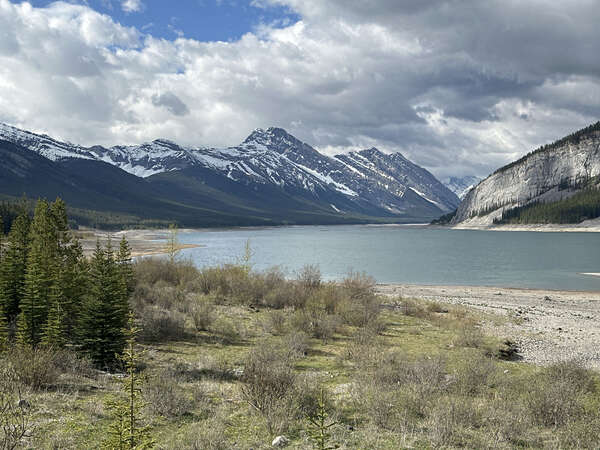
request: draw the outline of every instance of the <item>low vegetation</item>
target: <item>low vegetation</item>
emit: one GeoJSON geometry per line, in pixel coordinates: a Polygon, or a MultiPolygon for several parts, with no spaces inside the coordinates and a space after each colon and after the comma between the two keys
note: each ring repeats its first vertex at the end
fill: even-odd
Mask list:
{"type": "Polygon", "coordinates": [[[505,448],[597,448],[600,425],[600,381],[597,375],[574,362],[541,367],[519,362],[513,343],[485,334],[483,325],[489,317],[461,307],[401,298],[383,299],[374,294],[374,279],[362,273],[351,273],[338,283],[324,282],[317,267],[307,267],[292,279],[277,268],[262,272],[251,270],[250,255],[239,264],[199,269],[178,257],[142,258],[133,263],[128,309],[134,319],[122,333],[121,356],[110,365],[102,364],[75,339],[67,344],[17,344],[11,332],[7,337],[0,366],[0,448],[148,448],[171,449],[268,449],[275,440],[290,449],[505,448]]]}

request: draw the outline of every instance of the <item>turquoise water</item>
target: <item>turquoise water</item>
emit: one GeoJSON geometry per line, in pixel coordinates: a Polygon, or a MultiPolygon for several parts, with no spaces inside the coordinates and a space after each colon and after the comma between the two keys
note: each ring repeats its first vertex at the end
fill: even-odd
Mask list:
{"type": "Polygon", "coordinates": [[[191,258],[198,267],[238,261],[244,250],[245,243],[249,238],[254,255],[252,260],[257,270],[280,265],[291,276],[306,263],[318,265],[325,279],[340,279],[351,270],[365,271],[381,283],[397,283],[471,285],[600,291],[600,278],[582,275],[581,272],[600,272],[600,233],[501,232],[441,229],[416,226],[381,226],[358,225],[354,226],[307,226],[180,232],[180,242],[198,244],[204,247],[183,250],[182,256],[191,258]]]}

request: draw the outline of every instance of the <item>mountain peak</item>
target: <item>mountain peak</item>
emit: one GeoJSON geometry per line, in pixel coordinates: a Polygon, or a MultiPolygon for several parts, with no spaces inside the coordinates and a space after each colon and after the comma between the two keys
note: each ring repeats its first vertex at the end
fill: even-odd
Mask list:
{"type": "Polygon", "coordinates": [[[285,129],[277,127],[270,127],[266,129],[261,128],[257,128],[244,140],[243,144],[250,143],[254,143],[265,144],[272,141],[285,139],[290,140],[297,140],[295,137],[288,133],[285,129]]]}

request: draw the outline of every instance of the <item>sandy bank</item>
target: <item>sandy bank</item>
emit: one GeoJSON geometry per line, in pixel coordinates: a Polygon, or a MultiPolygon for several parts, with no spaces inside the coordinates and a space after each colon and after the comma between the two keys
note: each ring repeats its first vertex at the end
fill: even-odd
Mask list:
{"type": "Polygon", "coordinates": [[[488,312],[506,316],[508,320],[491,322],[483,325],[486,330],[497,336],[508,338],[518,343],[525,361],[540,364],[548,364],[556,361],[578,359],[589,367],[600,369],[600,347],[597,343],[600,339],[600,292],[579,292],[483,287],[449,286],[426,286],[395,284],[382,284],[377,286],[378,292],[384,295],[423,299],[467,306],[488,312]]]}
{"type": "MultiPolygon", "coordinates": [[[[104,246],[110,238],[114,246],[117,246],[124,235],[132,249],[132,257],[162,254],[167,253],[166,247],[169,234],[169,230],[128,230],[116,232],[110,232],[94,230],[83,230],[75,232],[81,240],[85,254],[91,254],[94,250],[98,239],[104,246]]],[[[178,249],[201,247],[201,245],[189,244],[179,244],[178,249]]],[[[181,232],[189,230],[177,230],[181,232]]]]}

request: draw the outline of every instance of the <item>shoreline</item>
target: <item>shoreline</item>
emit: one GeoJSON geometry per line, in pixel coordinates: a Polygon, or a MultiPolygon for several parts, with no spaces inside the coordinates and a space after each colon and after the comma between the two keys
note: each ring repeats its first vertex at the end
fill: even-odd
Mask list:
{"type": "MultiPolygon", "coordinates": [[[[122,237],[126,238],[131,248],[131,254],[132,258],[146,256],[159,255],[168,253],[166,246],[169,230],[154,230],[150,229],[140,230],[126,230],[115,232],[85,229],[74,232],[81,240],[85,256],[93,253],[98,239],[103,246],[111,239],[113,246],[117,247],[122,237]]],[[[184,244],[179,243],[176,250],[204,247],[200,244],[184,244]]],[[[193,231],[187,229],[177,231],[193,231]]]]}
{"type": "Polygon", "coordinates": [[[377,284],[376,289],[378,294],[391,298],[397,297],[411,298],[462,306],[500,317],[503,320],[483,320],[481,326],[484,331],[503,339],[508,339],[518,344],[523,361],[537,364],[546,365],[560,361],[577,360],[587,367],[600,370],[600,349],[597,344],[600,334],[600,292],[470,286],[433,286],[406,284],[377,284]]]}
{"type": "MultiPolygon", "coordinates": [[[[192,232],[230,231],[243,230],[261,230],[283,228],[306,227],[352,227],[357,226],[403,228],[414,229],[419,228],[430,229],[486,231],[509,232],[565,232],[600,233],[600,218],[582,222],[578,224],[551,224],[495,225],[473,224],[442,225],[438,224],[409,222],[405,223],[381,223],[331,224],[295,225],[272,225],[238,226],[209,227],[193,228],[181,228],[177,231],[185,233],[192,232]]],[[[99,236],[104,236],[108,235],[117,236],[127,235],[150,236],[156,239],[165,239],[170,230],[163,228],[130,229],[118,231],[109,231],[83,228],[75,233],[85,234],[92,233],[99,236]]]]}

